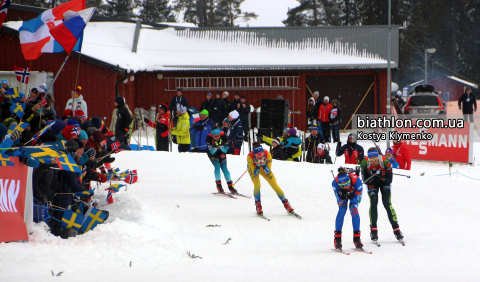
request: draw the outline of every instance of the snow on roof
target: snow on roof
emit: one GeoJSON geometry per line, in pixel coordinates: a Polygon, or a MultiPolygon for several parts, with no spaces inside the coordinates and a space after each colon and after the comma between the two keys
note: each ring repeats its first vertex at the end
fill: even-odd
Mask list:
{"type": "Polygon", "coordinates": [[[478,85],[459,78],[454,76],[448,76],[448,78],[449,78],[456,81],[468,86],[472,87],[476,89],[478,89],[478,85]]]}
{"type": "MultiPolygon", "coordinates": [[[[135,24],[122,22],[89,22],[85,30],[82,48],[82,53],[99,60],[134,72],[143,71],[178,70],[237,69],[281,69],[304,68],[386,68],[387,61],[374,54],[369,53],[364,49],[360,49],[354,44],[331,42],[322,38],[305,38],[300,42],[288,42],[284,40],[269,40],[254,32],[234,30],[204,30],[167,28],[163,29],[155,29],[147,25],[142,25],[137,48],[137,53],[132,53],[132,49],[135,30],[135,24]]],[[[18,30],[23,22],[8,22],[3,25],[18,30]]]]}

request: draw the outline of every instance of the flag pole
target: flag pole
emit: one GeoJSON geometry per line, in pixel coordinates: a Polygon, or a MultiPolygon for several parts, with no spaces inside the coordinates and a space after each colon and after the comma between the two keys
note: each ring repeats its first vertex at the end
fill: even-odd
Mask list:
{"type": "MultiPolygon", "coordinates": [[[[74,115],[74,105],[75,95],[77,87],[78,77],[79,73],[79,69],[81,60],[81,53],[82,55],[81,51],[79,54],[79,58],[78,58],[79,60],[77,69],[76,80],[75,84],[74,91],[75,92],[72,99],[73,99],[72,102],[72,107],[71,112],[72,110],[71,116],[73,119],[74,115]]],[[[86,113],[85,114],[86,116],[86,113]]]]}
{"type": "Polygon", "coordinates": [[[49,86],[46,92],[47,94],[48,92],[55,82],[62,70],[67,61],[70,56],[70,55],[69,53],[63,62],[59,70],[56,74],[52,82],[49,86]]]}

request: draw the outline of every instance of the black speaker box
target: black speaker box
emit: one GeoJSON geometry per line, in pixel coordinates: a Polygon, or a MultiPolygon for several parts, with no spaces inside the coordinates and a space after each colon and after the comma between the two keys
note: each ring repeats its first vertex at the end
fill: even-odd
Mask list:
{"type": "Polygon", "coordinates": [[[262,99],[261,102],[260,127],[261,128],[268,128],[279,129],[283,131],[288,125],[289,100],[267,99],[262,99]]]}

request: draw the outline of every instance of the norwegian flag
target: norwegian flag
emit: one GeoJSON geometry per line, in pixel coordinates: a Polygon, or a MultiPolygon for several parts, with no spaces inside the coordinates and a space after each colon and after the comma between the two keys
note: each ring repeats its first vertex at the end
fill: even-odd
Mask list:
{"type": "Polygon", "coordinates": [[[10,3],[10,0],[0,0],[0,29],[6,17],[10,3]]]}
{"type": "Polygon", "coordinates": [[[135,170],[131,170],[133,171],[129,171],[128,175],[125,179],[124,182],[129,184],[133,184],[133,183],[137,182],[138,178],[137,171],[135,170]]]}
{"type": "Polygon", "coordinates": [[[77,127],[73,127],[72,131],[71,132],[72,135],[75,134],[78,136],[80,135],[80,132],[78,128],[77,127]]]}
{"type": "Polygon", "coordinates": [[[112,204],[114,202],[113,198],[113,194],[112,190],[109,190],[107,195],[107,199],[106,200],[108,204],[112,204]]]}
{"type": "Polygon", "coordinates": [[[120,148],[120,143],[117,141],[115,141],[115,142],[111,144],[112,151],[116,153],[123,151],[124,150],[120,148]]]}
{"type": "Polygon", "coordinates": [[[17,81],[28,84],[30,73],[30,68],[26,68],[26,69],[19,67],[18,67],[14,65],[14,71],[17,77],[17,81]]]}
{"type": "Polygon", "coordinates": [[[43,108],[47,103],[47,101],[43,95],[42,94],[42,99],[41,104],[43,108]]]}

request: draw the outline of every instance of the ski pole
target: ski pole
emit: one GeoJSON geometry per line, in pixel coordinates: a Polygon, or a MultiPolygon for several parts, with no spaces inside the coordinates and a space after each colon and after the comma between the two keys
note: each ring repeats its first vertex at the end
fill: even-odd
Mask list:
{"type": "Polygon", "coordinates": [[[409,178],[412,176],[409,175],[405,175],[401,174],[393,173],[393,175],[402,176],[409,178]]]}
{"type": "Polygon", "coordinates": [[[248,170],[248,168],[240,177],[233,185],[234,186],[245,174],[248,170]]]}
{"type": "Polygon", "coordinates": [[[365,183],[372,179],[374,177],[380,174],[380,171],[377,171],[376,173],[368,178],[366,179],[368,180],[364,180],[363,183],[365,183]]]}
{"type": "Polygon", "coordinates": [[[332,169],[331,171],[332,175],[332,177],[335,179],[334,173],[332,169]]]}

